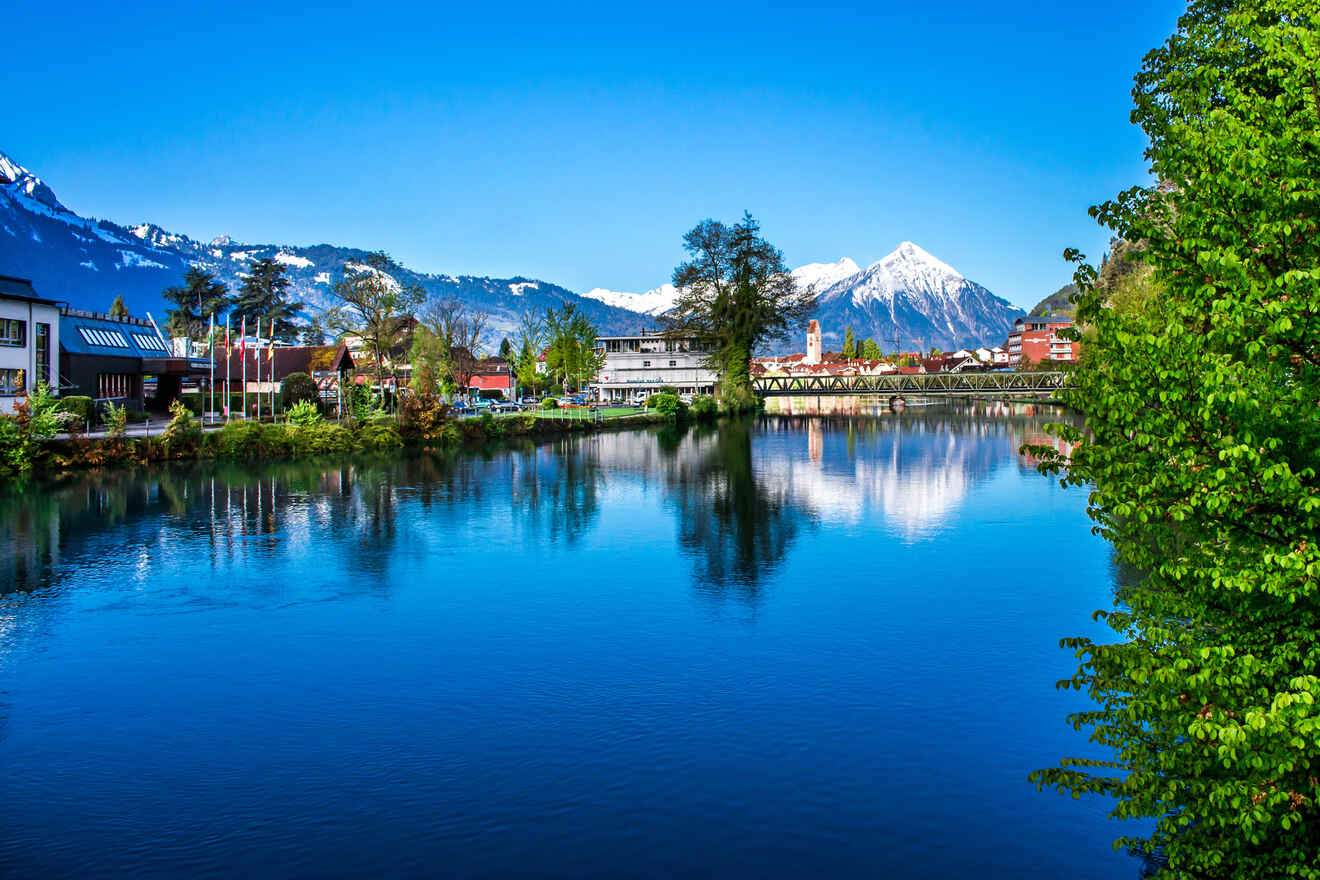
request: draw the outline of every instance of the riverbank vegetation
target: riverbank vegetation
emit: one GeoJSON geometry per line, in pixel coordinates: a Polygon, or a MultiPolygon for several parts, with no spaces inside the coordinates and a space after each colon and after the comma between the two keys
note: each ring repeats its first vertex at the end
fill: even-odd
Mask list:
{"type": "Polygon", "coordinates": [[[1115,753],[1112,761],[1069,759],[1032,775],[1037,785],[1113,798],[1115,818],[1148,820],[1150,831],[1120,841],[1148,857],[1158,878],[1320,878],[1320,363],[1320,2],[1205,0],[1191,3],[1173,38],[1149,54],[1135,84],[1133,118],[1149,137],[1148,157],[1158,186],[1132,188],[1092,212],[1124,242],[1121,268],[1080,266],[1076,276],[1079,321],[1088,328],[1087,362],[1064,397],[1086,415],[1085,429],[1058,428],[1073,449],[1066,457],[1049,448],[1035,449],[1067,483],[1091,487],[1090,513],[1128,570],[1142,573],[1124,583],[1117,608],[1096,614],[1113,631],[1113,640],[1068,639],[1081,664],[1064,686],[1087,692],[1097,705],[1070,718],[1115,753]]]}

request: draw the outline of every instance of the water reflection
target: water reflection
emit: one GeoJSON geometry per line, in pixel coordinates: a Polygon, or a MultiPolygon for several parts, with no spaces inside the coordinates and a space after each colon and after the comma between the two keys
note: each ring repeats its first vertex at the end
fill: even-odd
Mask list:
{"type": "Polygon", "coordinates": [[[931,536],[962,508],[972,490],[1002,467],[1031,468],[1032,462],[1016,453],[1020,444],[1048,439],[1044,426],[1060,413],[995,403],[881,412],[875,417],[766,416],[759,422],[730,422],[711,428],[615,433],[489,451],[483,455],[428,455],[389,460],[200,466],[75,474],[60,484],[0,500],[0,592],[29,591],[58,583],[65,574],[85,566],[108,567],[127,580],[149,576],[165,551],[200,538],[210,559],[193,557],[191,565],[233,572],[275,556],[308,553],[343,559],[363,580],[384,577],[400,544],[430,546],[446,541],[456,529],[476,543],[483,531],[517,535],[526,544],[577,546],[598,527],[605,495],[637,486],[657,486],[677,528],[679,549],[690,561],[694,586],[715,596],[733,588],[752,598],[785,557],[799,532],[817,522],[857,523],[872,518],[910,541],[931,536]],[[447,532],[436,528],[435,510],[462,521],[447,532]]]}

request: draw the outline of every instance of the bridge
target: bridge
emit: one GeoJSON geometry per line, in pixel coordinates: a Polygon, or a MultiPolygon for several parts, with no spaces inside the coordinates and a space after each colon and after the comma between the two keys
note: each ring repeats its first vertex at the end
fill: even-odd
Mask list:
{"type": "Polygon", "coordinates": [[[1051,396],[1054,392],[1070,387],[1070,373],[1056,371],[1033,372],[987,372],[906,374],[791,376],[765,376],[752,378],[753,390],[762,396],[858,395],[871,394],[904,397],[909,395],[998,397],[1003,396],[1051,396]]]}

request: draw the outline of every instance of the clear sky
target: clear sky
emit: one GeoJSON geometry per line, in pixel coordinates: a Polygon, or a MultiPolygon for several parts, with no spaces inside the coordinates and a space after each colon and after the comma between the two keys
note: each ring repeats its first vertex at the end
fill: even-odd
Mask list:
{"type": "Polygon", "coordinates": [[[1142,134],[1128,123],[1131,81],[1145,52],[1168,36],[1185,4],[1171,0],[988,3],[977,0],[795,4],[720,2],[646,4],[352,3],[86,3],[20,3],[7,11],[0,149],[47,181],[65,204],[80,213],[128,223],[146,221],[205,240],[224,234],[253,243],[332,243],[384,250],[422,271],[541,278],[581,291],[598,286],[637,292],[667,281],[681,256],[681,234],[704,217],[734,220],[747,208],[792,265],[851,257],[865,266],[909,239],[1012,302],[1028,306],[1070,279],[1062,249],[1076,245],[1097,258],[1108,238],[1086,215],[1086,207],[1146,178],[1142,134]]]}

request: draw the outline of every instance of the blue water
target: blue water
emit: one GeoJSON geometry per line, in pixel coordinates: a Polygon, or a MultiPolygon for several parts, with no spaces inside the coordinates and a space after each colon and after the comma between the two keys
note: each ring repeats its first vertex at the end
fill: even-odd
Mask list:
{"type": "Polygon", "coordinates": [[[1026,773],[1066,755],[1097,753],[1063,718],[1083,698],[1052,688],[1075,667],[1058,637],[1094,631],[1088,613],[1112,603],[1114,575],[1107,546],[1090,534],[1083,494],[1036,474],[1016,450],[1050,419],[1016,407],[981,410],[938,408],[868,418],[775,418],[716,431],[638,431],[470,454],[381,462],[203,467],[84,475],[0,503],[0,870],[11,875],[702,877],[1135,878],[1137,865],[1109,845],[1121,829],[1104,818],[1105,804],[1035,792],[1026,773]]]}

